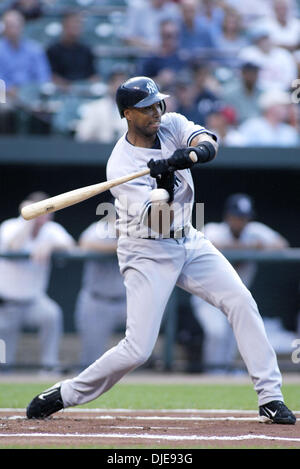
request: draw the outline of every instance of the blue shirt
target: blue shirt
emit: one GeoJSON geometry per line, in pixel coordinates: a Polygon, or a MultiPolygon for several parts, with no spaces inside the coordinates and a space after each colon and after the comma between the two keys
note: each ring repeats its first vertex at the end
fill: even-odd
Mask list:
{"type": "Polygon", "coordinates": [[[5,38],[0,39],[0,79],[5,81],[7,89],[15,86],[18,87],[28,84],[33,83],[41,84],[51,80],[51,75],[49,63],[45,53],[37,42],[30,40],[21,40],[20,44],[16,47],[9,41],[5,38]]]}
{"type": "Polygon", "coordinates": [[[195,19],[193,30],[189,30],[183,22],[181,22],[180,29],[180,39],[179,43],[181,48],[189,51],[201,48],[213,48],[216,44],[211,30],[199,17],[195,19]]]}

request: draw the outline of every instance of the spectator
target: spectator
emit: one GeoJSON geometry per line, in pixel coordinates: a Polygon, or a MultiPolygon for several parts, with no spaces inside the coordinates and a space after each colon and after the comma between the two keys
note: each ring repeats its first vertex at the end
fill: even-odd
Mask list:
{"type": "Polygon", "coordinates": [[[17,0],[12,3],[12,8],[18,11],[22,14],[26,21],[34,20],[39,18],[43,16],[43,7],[41,3],[41,0],[17,0]]]}
{"type": "Polygon", "coordinates": [[[261,91],[258,86],[258,79],[259,67],[254,62],[245,62],[241,64],[240,73],[235,80],[231,81],[224,86],[221,96],[223,101],[228,105],[232,106],[235,110],[236,114],[237,123],[240,124],[247,119],[259,116],[261,113],[259,105],[259,100],[261,93],[261,91]]]}
{"type": "Polygon", "coordinates": [[[226,8],[224,14],[221,32],[216,37],[215,41],[217,50],[219,50],[222,55],[219,59],[220,63],[225,66],[230,67],[235,67],[237,64],[237,55],[243,47],[245,47],[248,43],[245,36],[241,16],[235,9],[231,8],[226,8]]]}
{"type": "Polygon", "coordinates": [[[205,122],[207,116],[211,111],[215,109],[220,100],[219,96],[212,90],[214,86],[212,83],[212,75],[210,72],[209,66],[203,63],[204,62],[194,61],[191,66],[193,82],[194,82],[196,90],[196,96],[195,98],[199,112],[202,117],[202,122],[205,122]]]}
{"type": "Polygon", "coordinates": [[[245,141],[245,146],[265,146],[284,147],[295,146],[299,144],[298,132],[295,128],[285,122],[287,121],[290,104],[290,97],[288,93],[278,90],[272,90],[272,89],[262,94],[259,101],[263,116],[249,119],[242,123],[238,130],[242,135],[245,141]]]}
{"type": "MultiPolygon", "coordinates": [[[[255,215],[252,199],[246,194],[232,194],[225,203],[223,221],[219,223],[208,223],[204,228],[204,235],[219,249],[252,249],[256,250],[275,249],[283,249],[288,247],[288,242],[278,233],[264,224],[253,220],[255,215]]],[[[222,312],[194,295],[191,300],[195,315],[204,330],[204,339],[203,356],[204,366],[207,370],[222,371],[230,371],[234,365],[237,349],[231,326],[222,312]]],[[[247,288],[251,288],[256,272],[256,264],[246,261],[233,266],[247,288]]]]}
{"type": "Polygon", "coordinates": [[[186,70],[185,70],[176,77],[175,91],[176,101],[178,102],[175,111],[185,116],[187,119],[204,126],[205,121],[205,117],[201,114],[199,110],[198,105],[196,98],[197,90],[194,84],[191,74],[186,70]]]}
{"type": "Polygon", "coordinates": [[[99,99],[85,105],[82,112],[82,117],[77,124],[76,135],[77,141],[91,141],[105,143],[110,143],[115,141],[123,135],[127,129],[126,122],[122,119],[119,118],[119,112],[115,100],[116,89],[129,77],[122,68],[117,68],[112,71],[108,80],[108,87],[106,95],[99,99]]]}
{"type": "Polygon", "coordinates": [[[82,284],[76,306],[75,316],[77,327],[81,340],[81,364],[84,368],[100,357],[109,347],[109,341],[117,325],[125,326],[126,318],[126,295],[122,277],[119,270],[116,254],[117,242],[114,224],[115,218],[115,211],[110,208],[107,216],[98,222],[91,224],[80,236],[79,244],[82,249],[89,252],[108,254],[108,257],[97,260],[89,260],[85,262],[82,284]]]}
{"type": "Polygon", "coordinates": [[[128,45],[136,47],[148,52],[157,53],[159,49],[161,37],[160,32],[160,26],[161,22],[169,20],[174,21],[179,21],[180,17],[180,12],[177,5],[174,2],[166,0],[148,0],[137,5],[135,3],[128,7],[127,16],[127,24],[125,30],[126,32],[123,36],[124,42],[128,45]]]}
{"type": "MultiPolygon", "coordinates": [[[[51,213],[26,222],[22,217],[8,219],[2,223],[0,229],[0,248],[2,253],[29,253],[29,259],[17,260],[1,258],[0,263],[0,337],[6,342],[6,361],[9,366],[15,365],[18,339],[22,326],[27,325],[38,327],[41,349],[41,366],[46,369],[53,369],[59,365],[59,342],[61,337],[63,325],[62,320],[62,312],[60,306],[46,294],[49,282],[50,272],[50,256],[53,251],[59,249],[68,249],[74,246],[74,241],[62,226],[53,221],[51,213]]],[[[47,194],[37,192],[29,195],[26,200],[22,202],[21,207],[28,203],[37,202],[48,197],[47,194]]]]}
{"type": "Polygon", "coordinates": [[[217,35],[221,32],[224,15],[224,11],[222,7],[219,6],[217,0],[200,0],[200,16],[201,22],[204,26],[209,27],[213,35],[217,35]]]}
{"type": "Polygon", "coordinates": [[[236,127],[236,119],[235,110],[231,107],[218,104],[215,110],[212,110],[207,116],[205,126],[210,129],[218,138],[219,144],[225,146],[244,146],[245,142],[243,137],[236,127]]]}
{"type": "Polygon", "coordinates": [[[51,80],[51,72],[47,58],[43,50],[37,42],[23,38],[24,18],[18,11],[10,10],[3,15],[2,20],[4,27],[3,37],[0,41],[0,54],[1,58],[0,65],[0,77],[6,84],[7,97],[11,99],[16,98],[21,87],[25,85],[32,84],[41,85],[51,80]]]}
{"type": "Polygon", "coordinates": [[[284,48],[293,51],[300,47],[300,20],[294,16],[292,13],[290,0],[273,0],[272,4],[274,12],[274,14],[261,20],[259,24],[267,30],[270,36],[271,41],[275,46],[284,48]]]}
{"type": "Polygon", "coordinates": [[[49,46],[47,52],[51,66],[53,81],[56,85],[64,90],[68,90],[70,86],[77,81],[83,81],[87,80],[92,82],[98,80],[98,76],[95,67],[93,54],[89,46],[80,41],[82,30],[82,17],[80,13],[76,12],[68,12],[63,16],[62,27],[62,34],[59,41],[49,46]]]}
{"type": "Polygon", "coordinates": [[[143,59],[137,65],[138,70],[137,74],[143,76],[147,76],[155,79],[159,83],[161,87],[169,87],[175,80],[176,74],[186,66],[186,61],[183,59],[178,51],[179,37],[179,31],[177,23],[168,20],[162,22],[160,26],[161,47],[159,52],[150,56],[150,57],[143,59]]]}
{"type": "Polygon", "coordinates": [[[192,56],[196,52],[203,48],[205,49],[214,47],[215,45],[214,37],[209,26],[205,24],[201,21],[198,6],[198,0],[181,0],[180,5],[182,16],[182,18],[179,24],[180,38],[179,43],[179,47],[192,56]]]}
{"type": "Polygon", "coordinates": [[[240,51],[239,58],[244,61],[250,61],[256,63],[260,66],[259,79],[259,86],[264,90],[272,88],[279,88],[285,90],[290,89],[292,83],[297,77],[297,67],[296,62],[293,56],[288,50],[275,46],[272,42],[268,31],[259,27],[254,29],[250,32],[252,36],[253,44],[248,46],[240,51]]]}

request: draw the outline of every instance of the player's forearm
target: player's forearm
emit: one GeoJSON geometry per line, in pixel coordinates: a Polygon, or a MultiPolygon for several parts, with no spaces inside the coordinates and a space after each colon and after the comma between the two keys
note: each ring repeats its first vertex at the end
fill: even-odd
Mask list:
{"type": "Polygon", "coordinates": [[[111,240],[103,242],[99,241],[80,241],[79,243],[79,247],[84,250],[89,251],[102,252],[107,253],[111,253],[116,252],[117,246],[117,241],[115,240],[111,240]]]}

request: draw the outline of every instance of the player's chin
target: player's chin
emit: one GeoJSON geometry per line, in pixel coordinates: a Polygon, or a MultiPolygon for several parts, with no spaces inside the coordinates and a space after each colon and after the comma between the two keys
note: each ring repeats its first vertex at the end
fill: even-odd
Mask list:
{"type": "Polygon", "coordinates": [[[156,134],[160,127],[160,123],[153,123],[148,125],[146,130],[145,133],[147,133],[148,136],[154,136],[156,134]]]}

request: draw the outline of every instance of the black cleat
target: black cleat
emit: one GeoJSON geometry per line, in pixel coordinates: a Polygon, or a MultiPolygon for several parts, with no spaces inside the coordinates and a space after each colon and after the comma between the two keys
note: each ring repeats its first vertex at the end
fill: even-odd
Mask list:
{"type": "Polygon", "coordinates": [[[58,388],[57,386],[46,390],[37,396],[31,401],[26,410],[26,415],[28,419],[44,419],[48,417],[52,414],[59,411],[59,410],[63,409],[63,403],[60,390],[60,385],[58,388]]]}
{"type": "Polygon", "coordinates": [[[282,401],[275,400],[270,402],[259,407],[259,421],[265,423],[287,424],[292,425],[296,423],[296,418],[294,414],[290,411],[282,401]]]}

